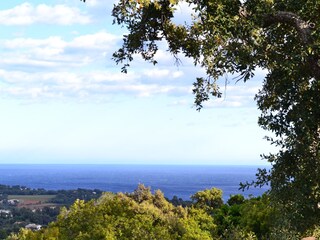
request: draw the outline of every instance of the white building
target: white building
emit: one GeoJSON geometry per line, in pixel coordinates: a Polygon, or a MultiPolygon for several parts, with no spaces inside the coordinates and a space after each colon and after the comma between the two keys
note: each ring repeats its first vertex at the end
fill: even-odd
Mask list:
{"type": "Polygon", "coordinates": [[[40,230],[42,226],[40,225],[35,224],[31,223],[33,224],[29,224],[25,226],[25,228],[36,231],[40,230]]]}
{"type": "Polygon", "coordinates": [[[12,217],[12,214],[10,210],[0,209],[0,217],[6,217],[4,218],[12,217]]]}
{"type": "Polygon", "coordinates": [[[10,199],[7,201],[9,205],[17,205],[20,201],[17,199],[10,199]]]}

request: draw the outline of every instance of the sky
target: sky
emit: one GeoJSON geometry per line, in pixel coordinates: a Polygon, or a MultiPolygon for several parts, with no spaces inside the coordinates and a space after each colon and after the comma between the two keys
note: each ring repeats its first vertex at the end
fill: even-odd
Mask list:
{"type": "MultiPolygon", "coordinates": [[[[31,0],[27,1],[12,0],[1,2],[0,9],[0,150],[0,163],[9,164],[23,163],[30,164],[158,164],[261,165],[266,163],[260,159],[260,154],[274,151],[263,137],[269,134],[258,127],[257,120],[259,115],[254,98],[262,83],[264,71],[257,71],[253,79],[246,83],[239,82],[235,85],[234,76],[226,76],[219,80],[224,94],[221,99],[211,99],[199,113],[193,105],[192,84],[196,78],[205,74],[203,69],[193,66],[192,60],[181,57],[181,64],[177,66],[171,55],[166,51],[164,42],[157,55],[158,65],[153,66],[136,57],[127,74],[121,73],[121,65],[116,65],[112,59],[112,55],[121,45],[126,29],[112,23],[111,11],[115,0],[88,0],[84,3],[78,0],[61,0],[49,1],[31,0]],[[225,88],[225,81],[230,82],[225,88]]],[[[188,12],[187,6],[181,5],[176,11],[176,22],[182,22],[186,19],[188,12]]]]}

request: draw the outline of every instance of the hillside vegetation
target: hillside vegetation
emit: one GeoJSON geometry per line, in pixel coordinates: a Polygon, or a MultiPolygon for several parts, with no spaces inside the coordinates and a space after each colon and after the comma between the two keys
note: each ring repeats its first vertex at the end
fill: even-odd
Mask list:
{"type": "Polygon", "coordinates": [[[192,203],[184,207],[170,203],[159,189],[152,194],[151,189],[140,184],[133,193],[105,193],[98,199],[87,201],[77,199],[70,208],[62,208],[57,220],[39,231],[33,231],[26,229],[21,229],[19,233],[10,235],[7,240],[22,239],[28,240],[47,239],[60,239],[64,240],[71,239],[79,240],[106,239],[110,240],[115,239],[149,239],[169,240],[176,239],[188,240],[195,239],[240,239],[301,239],[297,233],[286,231],[283,224],[276,221],[278,212],[271,206],[267,193],[260,197],[246,199],[241,195],[235,195],[230,197],[227,203],[223,203],[221,190],[214,188],[195,193],[192,197],[192,203]]]}

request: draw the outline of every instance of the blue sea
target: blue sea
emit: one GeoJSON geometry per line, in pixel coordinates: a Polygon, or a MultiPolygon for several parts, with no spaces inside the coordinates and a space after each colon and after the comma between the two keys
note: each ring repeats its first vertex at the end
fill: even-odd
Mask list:
{"type": "Polygon", "coordinates": [[[89,189],[99,189],[104,191],[117,192],[132,192],[140,182],[153,190],[160,189],[170,200],[174,195],[185,200],[189,200],[191,195],[198,191],[215,187],[222,189],[224,194],[224,200],[228,199],[231,194],[238,194],[259,196],[269,188],[253,188],[243,192],[239,190],[239,183],[254,180],[258,166],[218,166],[170,165],[24,165],[20,164],[18,165],[2,164],[0,167],[0,184],[9,185],[19,185],[34,188],[43,188],[47,190],[72,189],[82,188],[89,189]]]}

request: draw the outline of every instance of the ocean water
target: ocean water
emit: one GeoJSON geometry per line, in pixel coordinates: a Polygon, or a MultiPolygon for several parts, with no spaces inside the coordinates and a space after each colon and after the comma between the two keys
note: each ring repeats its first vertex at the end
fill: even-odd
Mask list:
{"type": "Polygon", "coordinates": [[[239,183],[254,180],[258,166],[196,166],[186,165],[182,166],[164,165],[26,165],[18,164],[16,165],[4,164],[0,166],[0,184],[9,185],[19,185],[34,188],[43,188],[47,190],[72,189],[82,188],[89,189],[99,189],[104,191],[117,192],[132,192],[140,182],[153,190],[160,189],[169,200],[174,196],[187,200],[197,191],[215,187],[222,189],[224,194],[224,200],[228,199],[231,194],[238,194],[259,196],[269,188],[253,188],[243,192],[239,190],[239,183]]]}

